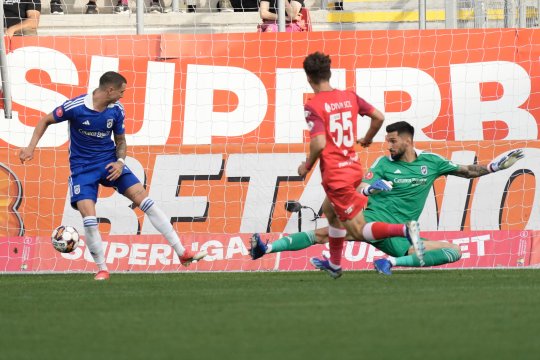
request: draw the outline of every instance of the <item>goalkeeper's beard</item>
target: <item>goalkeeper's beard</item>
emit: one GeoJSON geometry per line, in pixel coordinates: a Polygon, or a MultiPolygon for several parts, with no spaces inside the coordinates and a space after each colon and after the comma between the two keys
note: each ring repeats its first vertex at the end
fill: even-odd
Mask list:
{"type": "Polygon", "coordinates": [[[405,151],[403,150],[399,151],[397,151],[393,153],[391,151],[390,154],[391,158],[395,161],[397,161],[402,160],[403,156],[405,153],[405,151]]]}

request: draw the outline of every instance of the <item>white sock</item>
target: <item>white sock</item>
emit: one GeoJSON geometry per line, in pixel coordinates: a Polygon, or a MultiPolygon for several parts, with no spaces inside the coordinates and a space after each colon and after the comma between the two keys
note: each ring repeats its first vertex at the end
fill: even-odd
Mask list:
{"type": "Polygon", "coordinates": [[[97,220],[96,216],[88,216],[83,218],[83,221],[85,233],[85,238],[86,244],[89,250],[92,257],[97,265],[99,270],[107,270],[107,266],[106,266],[102,241],[101,236],[99,232],[97,220]]]}
{"type": "Polygon", "coordinates": [[[153,200],[148,197],[141,202],[139,207],[142,211],[146,213],[152,224],[167,240],[171,246],[180,257],[185,253],[185,249],[181,243],[179,238],[172,225],[169,218],[165,214],[154,202],[153,200]]]}
{"type": "Polygon", "coordinates": [[[341,266],[336,265],[331,262],[329,258],[328,260],[329,264],[332,269],[337,270],[341,268],[341,266]]]}
{"type": "Polygon", "coordinates": [[[266,254],[271,253],[272,249],[272,244],[267,244],[267,248],[265,252],[266,254]]]}
{"type": "Polygon", "coordinates": [[[370,241],[375,240],[373,235],[372,230],[373,222],[372,222],[365,224],[365,225],[362,230],[362,234],[364,239],[370,241]]]}
{"type": "Polygon", "coordinates": [[[394,257],[388,257],[387,260],[393,265],[391,266],[396,266],[396,261],[394,257]]]}

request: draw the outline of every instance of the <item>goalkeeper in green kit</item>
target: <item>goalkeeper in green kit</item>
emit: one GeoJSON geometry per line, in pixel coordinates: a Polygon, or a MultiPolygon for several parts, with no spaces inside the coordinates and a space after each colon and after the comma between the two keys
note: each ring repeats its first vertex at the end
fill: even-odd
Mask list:
{"type": "MultiPolygon", "coordinates": [[[[377,159],[366,174],[358,190],[369,198],[363,214],[366,222],[381,221],[389,223],[401,223],[411,220],[418,220],[422,212],[426,200],[433,183],[440,176],[451,175],[467,178],[475,178],[508,168],[525,156],[521,149],[514,150],[494,160],[488,165],[458,165],[439,155],[414,148],[414,128],[408,122],[400,121],[386,127],[386,140],[390,154],[377,159]]],[[[443,241],[433,241],[422,239],[424,251],[423,265],[406,237],[393,237],[367,242],[391,257],[374,261],[375,270],[382,274],[391,275],[391,267],[396,266],[412,267],[435,266],[454,262],[462,258],[459,246],[443,241]]],[[[281,238],[270,244],[265,244],[259,234],[252,234],[250,254],[254,260],[263,256],[267,253],[300,250],[315,244],[323,244],[328,242],[328,228],[322,228],[314,231],[302,232],[281,238]]]]}

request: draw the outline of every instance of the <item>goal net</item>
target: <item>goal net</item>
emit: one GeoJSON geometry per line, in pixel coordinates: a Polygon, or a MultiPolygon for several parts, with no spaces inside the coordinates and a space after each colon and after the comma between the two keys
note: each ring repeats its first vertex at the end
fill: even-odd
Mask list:
{"type": "MultiPolygon", "coordinates": [[[[96,36],[28,37],[11,38],[7,55],[13,102],[12,118],[0,112],[1,211],[0,236],[0,272],[94,271],[95,266],[84,243],[84,231],[80,214],[70,207],[68,184],[68,138],[66,124],[52,125],[40,141],[33,160],[22,165],[18,158],[18,149],[28,144],[37,121],[65,100],[93,90],[101,74],[111,69],[125,75],[129,83],[124,99],[128,153],[127,164],[146,187],[152,199],[164,210],[187,247],[210,252],[207,258],[191,266],[188,271],[293,270],[311,269],[308,259],[328,250],[321,244],[302,251],[271,254],[253,262],[248,255],[250,234],[257,232],[270,241],[299,230],[308,231],[327,226],[325,219],[314,220],[309,208],[293,214],[285,210],[286,201],[295,200],[319,213],[324,196],[318,167],[305,180],[297,176],[297,166],[307,156],[309,137],[302,108],[311,91],[301,67],[305,55],[319,50],[332,56],[332,85],[353,90],[386,113],[386,125],[404,119],[415,126],[415,147],[439,154],[459,164],[486,163],[512,149],[521,148],[526,157],[511,168],[478,179],[441,178],[435,183],[420,219],[422,235],[433,240],[444,240],[460,245],[464,259],[449,266],[458,268],[535,266],[540,263],[540,199],[538,195],[540,166],[539,126],[540,110],[539,56],[540,32],[536,29],[497,29],[338,31],[268,34],[184,34],[96,36]],[[79,249],[70,254],[58,254],[49,243],[52,230],[60,224],[75,226],[83,236],[79,249]]],[[[184,271],[174,253],[141,211],[112,189],[101,188],[96,208],[110,271],[184,271]]],[[[344,269],[370,269],[374,258],[385,255],[365,243],[346,244],[344,269]]],[[[383,130],[369,149],[359,149],[364,168],[386,152],[383,130]]],[[[367,120],[359,118],[359,138],[366,132],[367,120]]]]}

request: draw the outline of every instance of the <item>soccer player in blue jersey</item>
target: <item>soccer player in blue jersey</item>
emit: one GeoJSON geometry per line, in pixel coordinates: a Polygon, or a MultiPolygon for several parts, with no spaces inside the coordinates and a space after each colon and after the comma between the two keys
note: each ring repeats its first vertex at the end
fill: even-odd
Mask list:
{"type": "Polygon", "coordinates": [[[170,220],[151,198],[139,180],[125,164],[127,145],[125,135],[124,120],[125,116],[124,109],[119,100],[123,97],[127,84],[125,77],[116,72],[110,71],[103,74],[99,81],[99,87],[90,94],[82,95],[67,101],[38,122],[28,147],[20,149],[19,157],[22,163],[32,159],[35,148],[49,125],[69,120],[70,152],[69,158],[71,174],[69,181],[72,207],[78,210],[83,218],[86,244],[99,269],[94,280],[108,280],[110,276],[106,265],[101,236],[99,232],[96,214],[96,204],[99,185],[114,188],[129,199],[147,215],[153,225],[167,240],[178,255],[182,264],[186,266],[193,261],[201,259],[208,254],[204,252],[194,253],[188,249],[184,248],[172,226],[170,220]]]}
{"type": "MultiPolygon", "coordinates": [[[[432,185],[438,177],[449,175],[467,178],[475,178],[508,168],[525,156],[520,148],[494,159],[489,165],[472,164],[468,165],[458,165],[434,153],[419,150],[414,147],[414,128],[404,120],[386,126],[386,140],[390,156],[382,156],[375,161],[362,181],[358,190],[368,197],[367,207],[362,211],[366,221],[384,221],[390,223],[399,223],[407,219],[417,220],[420,216],[432,185]]],[[[455,262],[462,257],[458,246],[445,241],[433,241],[421,239],[425,249],[423,265],[417,256],[414,249],[405,237],[391,237],[368,242],[391,257],[374,261],[375,270],[382,274],[391,275],[391,267],[396,266],[412,267],[435,266],[455,262]]],[[[258,233],[252,236],[250,253],[252,258],[256,259],[272,252],[301,250],[316,243],[328,243],[329,228],[322,228],[315,231],[297,233],[277,240],[271,244],[265,244],[258,233]]],[[[348,240],[352,240],[349,235],[348,240]]]]}

